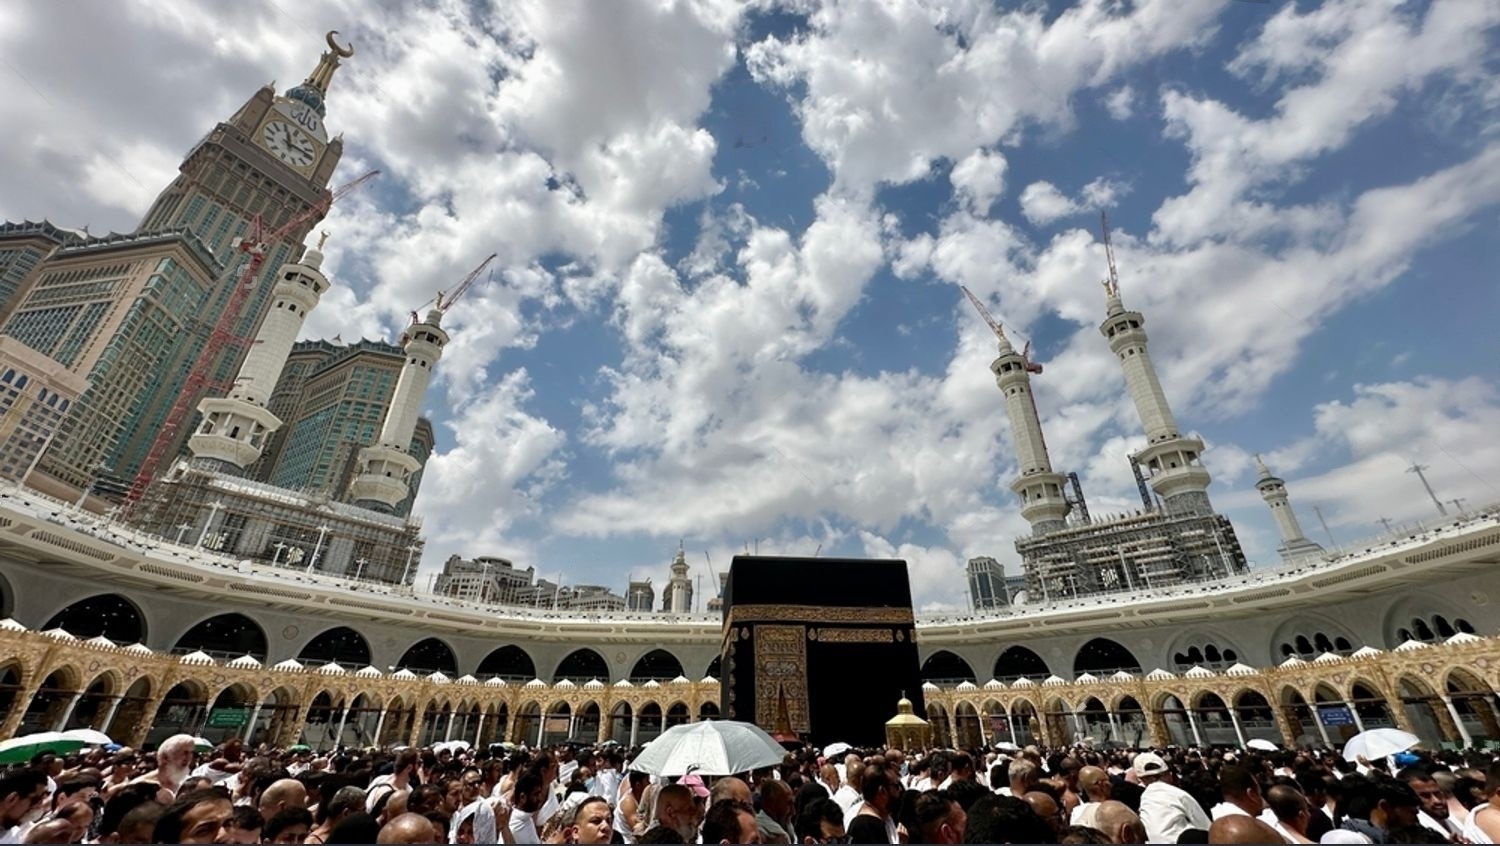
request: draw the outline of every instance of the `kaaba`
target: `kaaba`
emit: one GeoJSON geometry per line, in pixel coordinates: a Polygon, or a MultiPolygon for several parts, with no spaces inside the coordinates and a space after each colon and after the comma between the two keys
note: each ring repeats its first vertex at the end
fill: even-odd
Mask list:
{"type": "Polygon", "coordinates": [[[772,734],[789,730],[803,742],[819,747],[839,741],[870,748],[885,743],[885,726],[903,695],[912,701],[916,714],[925,714],[906,561],[892,560],[735,556],[724,591],[721,651],[721,701],[726,718],[753,722],[772,734]]]}

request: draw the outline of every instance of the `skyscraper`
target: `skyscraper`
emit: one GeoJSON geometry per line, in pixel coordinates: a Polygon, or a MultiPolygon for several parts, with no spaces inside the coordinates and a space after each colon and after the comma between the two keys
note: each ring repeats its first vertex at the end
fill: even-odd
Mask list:
{"type": "MultiPolygon", "coordinates": [[[[67,486],[87,486],[102,473],[129,479],[139,469],[199,357],[210,331],[228,304],[233,287],[222,281],[238,271],[244,256],[235,249],[258,214],[271,232],[328,197],[327,184],[342,154],[342,139],[330,139],[323,123],[327,93],[335,69],[352,51],[337,45],[330,32],[329,47],[306,82],[279,95],[267,84],[199,141],[183,160],[178,177],[157,196],[133,235],[67,239],[33,272],[36,276],[9,311],[2,331],[86,377],[91,384],[40,467],[67,486]]],[[[256,333],[270,305],[274,278],[286,262],[301,256],[303,240],[317,221],[311,218],[280,241],[267,244],[265,268],[239,318],[236,335],[247,339],[256,333]]],[[[219,360],[204,364],[226,385],[246,351],[229,346],[219,360]]],[[[178,436],[185,441],[190,430],[185,425],[178,436]]]]}

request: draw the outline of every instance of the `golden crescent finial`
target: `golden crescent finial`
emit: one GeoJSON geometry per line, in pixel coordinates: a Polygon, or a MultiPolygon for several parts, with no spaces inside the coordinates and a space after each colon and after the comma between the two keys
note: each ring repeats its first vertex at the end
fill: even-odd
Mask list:
{"type": "Polygon", "coordinates": [[[352,44],[347,47],[342,47],[336,43],[335,37],[339,33],[336,31],[329,31],[326,37],[326,41],[329,47],[339,56],[343,58],[348,58],[354,56],[354,50],[352,44]]]}

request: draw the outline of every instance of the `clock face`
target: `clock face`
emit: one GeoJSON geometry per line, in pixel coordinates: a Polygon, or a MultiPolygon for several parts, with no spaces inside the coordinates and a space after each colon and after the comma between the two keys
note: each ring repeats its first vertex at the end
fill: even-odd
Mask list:
{"type": "Polygon", "coordinates": [[[312,164],[316,156],[316,147],[314,142],[306,133],[286,122],[273,120],[263,127],[262,140],[265,147],[284,162],[298,168],[304,168],[312,164]]]}

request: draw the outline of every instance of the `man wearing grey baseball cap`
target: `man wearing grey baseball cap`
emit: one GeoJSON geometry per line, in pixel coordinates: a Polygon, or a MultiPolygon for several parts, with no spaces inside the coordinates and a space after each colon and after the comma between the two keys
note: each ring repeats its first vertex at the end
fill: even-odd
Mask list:
{"type": "Polygon", "coordinates": [[[1182,832],[1188,829],[1210,829],[1211,823],[1208,814],[1190,794],[1172,784],[1172,773],[1166,761],[1155,752],[1144,752],[1134,757],[1132,770],[1145,788],[1140,797],[1139,816],[1146,831],[1148,843],[1176,843],[1182,832]]]}

